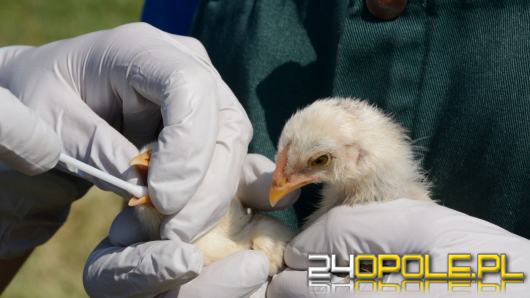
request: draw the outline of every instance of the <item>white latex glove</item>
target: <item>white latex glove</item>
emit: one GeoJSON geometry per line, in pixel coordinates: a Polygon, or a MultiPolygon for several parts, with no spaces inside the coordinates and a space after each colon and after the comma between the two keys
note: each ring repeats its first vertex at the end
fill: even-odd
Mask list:
{"type": "MultiPolygon", "coordinates": [[[[97,250],[90,261],[94,260],[88,271],[99,282],[116,282],[116,289],[128,288],[132,292],[144,293],[155,288],[165,289],[170,282],[173,286],[192,278],[203,265],[199,253],[185,242],[215,225],[226,210],[237,189],[243,163],[252,133],[252,127],[241,105],[213,67],[202,45],[192,38],[169,35],[147,24],[135,23],[37,47],[10,47],[0,49],[0,86],[6,88],[26,107],[46,123],[60,138],[63,151],[69,155],[121,178],[136,182],[137,174],[129,165],[129,161],[138,154],[138,146],[157,139],[158,143],[152,153],[148,179],[149,193],[153,203],[159,211],[165,214],[174,214],[185,208],[194,215],[182,227],[167,220],[164,238],[172,237],[174,241],[153,242],[122,249],[119,254],[113,248],[97,250]],[[128,272],[123,279],[105,280],[109,272],[128,272]],[[136,264],[140,267],[132,271],[130,264],[136,264]],[[167,261],[168,256],[173,256],[171,263],[167,261]],[[165,269],[159,271],[160,263],[165,269]]],[[[55,197],[53,212],[64,211],[80,192],[62,196],[63,190],[51,187],[41,196],[33,194],[24,198],[23,205],[16,203],[24,190],[19,185],[11,192],[0,190],[1,197],[13,203],[0,205],[0,212],[12,215],[1,220],[0,235],[6,253],[0,256],[8,258],[21,252],[10,249],[21,242],[26,250],[36,243],[32,236],[23,237],[24,219],[49,201],[42,197],[55,197]]],[[[100,181],[84,176],[102,188],[122,192],[100,181]]],[[[40,218],[45,218],[48,213],[40,213],[40,218]]],[[[179,215],[172,217],[178,222],[179,215]]]]}
{"type": "Polygon", "coordinates": [[[32,175],[39,174],[54,167],[58,160],[61,149],[61,145],[58,137],[48,125],[34,112],[26,107],[8,90],[0,87],[0,161],[21,172],[28,175],[32,175]]]}
{"type": "MultiPolygon", "coordinates": [[[[471,265],[475,262],[477,253],[505,253],[509,256],[509,272],[524,272],[527,277],[530,273],[530,241],[518,236],[490,223],[433,203],[406,199],[397,200],[383,203],[375,203],[353,207],[342,206],[332,209],[296,237],[286,249],[285,258],[286,264],[295,271],[285,271],[274,277],[268,290],[268,297],[322,297],[307,285],[308,254],[337,254],[337,261],[348,259],[349,254],[431,254],[433,272],[447,272],[447,253],[470,253],[475,257],[471,265]]],[[[529,290],[528,282],[521,284],[511,284],[506,287],[510,295],[504,297],[524,297],[519,295],[529,290]]],[[[448,297],[445,288],[442,286],[430,291],[428,297],[448,297]]],[[[391,274],[385,282],[400,282],[402,276],[391,274]]],[[[403,298],[403,292],[396,295],[403,298]]]]}
{"type": "MultiPolygon", "coordinates": [[[[26,106],[53,128],[62,141],[64,151],[70,155],[116,176],[135,182],[138,176],[128,163],[138,153],[137,146],[158,138],[158,143],[153,150],[148,179],[149,193],[156,208],[164,214],[174,214],[185,208],[191,210],[194,216],[179,220],[175,217],[175,222],[187,222],[183,227],[167,221],[163,239],[180,236],[185,242],[213,226],[224,213],[236,191],[244,158],[252,133],[251,125],[241,105],[213,67],[202,45],[196,39],[170,35],[144,23],[135,23],[37,47],[11,47],[0,49],[0,85],[8,89],[26,106]]],[[[99,186],[126,195],[121,191],[91,177],[84,177],[99,186]]]]}
{"type": "MultiPolygon", "coordinates": [[[[73,157],[95,166],[113,175],[134,180],[135,174],[129,167],[129,160],[138,153],[136,146],[158,138],[158,144],[153,151],[149,174],[149,193],[157,209],[164,214],[173,214],[182,209],[196,193],[209,169],[215,177],[215,186],[223,185],[224,191],[204,191],[208,196],[209,203],[223,209],[236,190],[242,164],[252,133],[251,125],[242,107],[213,67],[202,45],[192,38],[170,35],[144,23],[135,23],[33,48],[8,47],[0,50],[0,85],[10,90],[22,103],[42,118],[61,138],[64,151],[73,157]]],[[[103,188],[111,187],[89,177],[85,177],[103,188]]]]}
{"type": "MultiPolygon", "coordinates": [[[[201,253],[192,245],[180,241],[168,240],[145,242],[148,236],[144,234],[131,208],[125,208],[114,221],[109,234],[109,238],[103,241],[92,253],[87,262],[84,273],[85,288],[90,296],[101,297],[149,296],[170,290],[164,297],[247,297],[263,285],[267,280],[269,264],[264,254],[256,251],[243,251],[216,262],[201,271],[202,265],[201,253]],[[199,276],[181,287],[178,286],[200,274],[199,276]]],[[[245,160],[237,194],[238,198],[247,206],[255,208],[268,204],[268,194],[263,192],[264,186],[270,185],[275,164],[265,157],[257,154],[249,154],[245,160]]],[[[278,208],[282,208],[298,199],[299,192],[294,192],[284,199],[287,203],[278,208]]]]}

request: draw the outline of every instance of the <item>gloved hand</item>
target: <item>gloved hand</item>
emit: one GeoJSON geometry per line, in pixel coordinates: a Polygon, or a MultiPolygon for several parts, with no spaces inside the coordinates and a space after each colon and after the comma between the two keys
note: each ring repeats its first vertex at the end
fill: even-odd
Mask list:
{"type": "MultiPolygon", "coordinates": [[[[399,199],[391,202],[374,203],[352,207],[340,206],[331,210],[302,232],[286,248],[285,259],[287,266],[293,269],[282,272],[273,278],[268,290],[268,297],[321,297],[316,289],[308,288],[307,271],[309,265],[308,254],[336,254],[337,262],[345,262],[351,254],[431,254],[432,272],[447,272],[447,253],[470,253],[475,257],[471,263],[472,270],[476,270],[472,264],[476,262],[476,255],[480,253],[506,253],[509,259],[509,272],[524,272],[527,277],[530,273],[530,259],[528,255],[530,248],[530,241],[518,236],[490,223],[442,206],[429,202],[406,199],[399,199]]],[[[514,296],[529,291],[527,282],[522,284],[509,284],[506,290],[514,296]]],[[[427,294],[431,297],[448,297],[444,284],[427,294]]],[[[401,275],[391,273],[385,283],[401,282],[401,275]]],[[[404,293],[397,293],[397,297],[402,297],[404,293]]]]}
{"type": "Polygon", "coordinates": [[[28,175],[32,175],[39,174],[54,167],[58,161],[61,148],[60,140],[50,127],[34,112],[26,107],[8,90],[0,87],[0,103],[1,107],[0,112],[0,161],[21,172],[28,175]]]}
{"type": "MultiPolygon", "coordinates": [[[[158,145],[154,148],[149,173],[149,193],[157,209],[164,214],[172,214],[182,209],[197,192],[209,168],[214,176],[215,187],[223,184],[225,191],[220,192],[215,188],[215,198],[208,198],[212,204],[222,207],[236,190],[242,164],[252,133],[251,125],[242,107],[213,67],[202,45],[192,38],[170,35],[144,23],[134,23],[37,47],[8,47],[0,50],[0,85],[8,89],[26,106],[37,114],[59,135],[66,153],[116,176],[134,179],[135,173],[129,166],[129,160],[138,153],[137,146],[158,139],[158,145]]],[[[113,188],[90,177],[85,178],[106,189],[113,188]]]]}
{"type": "MultiPolygon", "coordinates": [[[[210,265],[202,271],[202,259],[200,251],[192,245],[178,240],[167,240],[144,242],[149,238],[141,229],[132,209],[127,207],[114,221],[109,234],[109,238],[103,241],[91,254],[85,267],[84,276],[85,288],[90,296],[99,297],[149,296],[170,290],[164,297],[247,297],[265,284],[268,274],[268,259],[259,251],[245,251],[237,253],[210,265]],[[191,282],[178,286],[190,280],[191,282]]],[[[261,191],[270,185],[275,164],[262,155],[249,154],[245,160],[237,193],[237,197],[248,207],[257,208],[268,205],[268,193],[261,191]]],[[[277,207],[282,208],[293,203],[299,197],[299,192],[294,192],[284,199],[285,203],[277,207]]]]}
{"type": "MultiPolygon", "coordinates": [[[[242,107],[211,64],[206,52],[199,42],[191,38],[170,35],[144,23],[136,23],[52,43],[39,47],[9,47],[0,49],[0,85],[9,90],[37,119],[41,119],[60,137],[63,151],[75,158],[134,183],[138,179],[136,171],[129,167],[129,161],[138,154],[137,146],[159,139],[153,151],[148,180],[149,193],[156,208],[163,214],[174,214],[185,209],[180,220],[178,215],[165,222],[163,238],[178,238],[187,242],[214,225],[225,212],[236,191],[245,154],[252,135],[252,127],[242,107]]],[[[124,192],[93,178],[76,173],[104,189],[108,189],[127,196],[124,192]]],[[[65,200],[63,208],[69,206],[70,200],[65,200]]],[[[25,156],[29,154],[15,149],[25,156]]],[[[49,142],[55,143],[51,136],[49,142]]],[[[46,163],[52,165],[54,160],[46,163]]]]}

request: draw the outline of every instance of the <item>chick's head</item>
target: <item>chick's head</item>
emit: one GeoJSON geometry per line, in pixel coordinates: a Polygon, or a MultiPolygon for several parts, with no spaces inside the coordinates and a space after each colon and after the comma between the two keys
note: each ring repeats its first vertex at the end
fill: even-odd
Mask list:
{"type": "Polygon", "coordinates": [[[345,197],[358,196],[357,200],[381,200],[388,196],[387,192],[399,191],[407,185],[399,185],[422,180],[405,131],[381,111],[361,100],[350,98],[332,98],[317,101],[294,114],[286,123],[280,137],[276,159],[276,167],[270,192],[270,202],[273,206],[288,193],[310,183],[324,183],[341,192],[345,197]]]}

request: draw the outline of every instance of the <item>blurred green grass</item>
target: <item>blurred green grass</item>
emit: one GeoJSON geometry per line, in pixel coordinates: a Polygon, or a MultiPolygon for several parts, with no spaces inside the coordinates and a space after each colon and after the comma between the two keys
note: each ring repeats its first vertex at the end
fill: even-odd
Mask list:
{"type": "Polygon", "coordinates": [[[58,39],[62,39],[97,30],[113,27],[125,23],[139,21],[143,0],[2,0],[0,4],[0,45],[19,44],[25,44],[38,45],[58,39]]]}
{"type": "MultiPolygon", "coordinates": [[[[113,218],[121,208],[122,200],[116,196],[93,188],[84,198],[74,203],[66,223],[54,236],[51,240],[36,249],[3,294],[2,297],[86,297],[82,284],[82,272],[85,260],[90,252],[107,233],[113,218]]],[[[19,44],[38,45],[52,41],[67,38],[94,31],[114,27],[121,24],[138,21],[144,0],[2,0],[0,4],[0,46],[19,44]]]]}
{"type": "Polygon", "coordinates": [[[65,225],[46,243],[35,250],[3,294],[2,297],[58,297],[86,297],[82,282],[82,270],[87,257],[94,247],[107,235],[110,224],[121,208],[123,200],[115,195],[93,188],[85,197],[77,201],[73,205],[65,225]]]}

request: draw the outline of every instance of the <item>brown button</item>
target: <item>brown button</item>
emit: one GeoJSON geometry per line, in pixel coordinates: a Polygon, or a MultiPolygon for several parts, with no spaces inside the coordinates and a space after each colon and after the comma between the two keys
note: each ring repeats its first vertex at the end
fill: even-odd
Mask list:
{"type": "Polygon", "coordinates": [[[388,20],[393,19],[397,17],[402,14],[405,9],[407,4],[407,0],[366,0],[366,5],[371,14],[380,19],[384,20],[388,20]]]}

